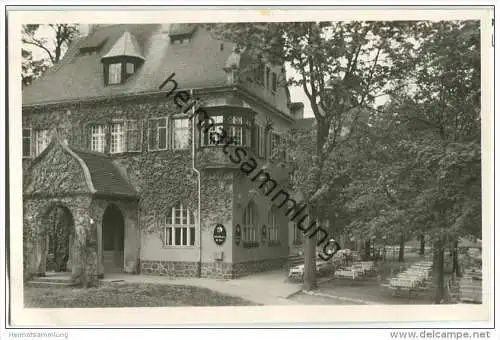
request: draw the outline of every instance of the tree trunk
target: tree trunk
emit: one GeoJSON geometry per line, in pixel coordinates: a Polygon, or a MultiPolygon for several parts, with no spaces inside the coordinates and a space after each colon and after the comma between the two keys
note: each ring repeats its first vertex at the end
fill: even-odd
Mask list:
{"type": "Polygon", "coordinates": [[[399,256],[398,261],[400,262],[404,262],[404,258],[405,240],[404,235],[401,235],[400,238],[399,256]]]}
{"type": "Polygon", "coordinates": [[[425,254],[425,235],[420,235],[420,249],[419,254],[422,256],[426,255],[425,254]]]}
{"type": "Polygon", "coordinates": [[[452,273],[453,273],[457,276],[460,276],[459,266],[458,257],[458,241],[455,241],[453,244],[452,257],[453,255],[452,273]]]}
{"type": "Polygon", "coordinates": [[[368,241],[365,241],[365,250],[364,248],[365,257],[367,260],[370,259],[371,255],[371,245],[370,240],[366,240],[368,241]]]}
{"type": "Polygon", "coordinates": [[[314,237],[310,238],[309,235],[304,235],[304,248],[305,246],[304,253],[304,271],[303,290],[309,291],[317,289],[316,268],[316,238],[314,237]]]}
{"type": "Polygon", "coordinates": [[[436,242],[434,253],[434,281],[436,289],[435,294],[434,303],[439,304],[442,302],[444,295],[444,248],[441,242],[436,242]]]}

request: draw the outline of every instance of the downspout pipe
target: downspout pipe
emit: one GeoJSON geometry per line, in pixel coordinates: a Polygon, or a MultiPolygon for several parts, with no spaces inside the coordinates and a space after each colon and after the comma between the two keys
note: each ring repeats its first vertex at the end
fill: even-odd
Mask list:
{"type": "MultiPolygon", "coordinates": [[[[192,148],[192,170],[196,173],[197,177],[197,205],[198,203],[197,212],[197,223],[199,232],[198,243],[199,241],[198,252],[199,258],[198,277],[201,277],[202,269],[201,271],[202,261],[202,239],[201,216],[201,175],[200,171],[196,168],[195,159],[196,155],[195,142],[195,105],[190,110],[192,110],[192,120],[191,118],[192,132],[191,140],[192,148]]],[[[193,89],[190,89],[190,98],[193,98],[193,89]]]]}

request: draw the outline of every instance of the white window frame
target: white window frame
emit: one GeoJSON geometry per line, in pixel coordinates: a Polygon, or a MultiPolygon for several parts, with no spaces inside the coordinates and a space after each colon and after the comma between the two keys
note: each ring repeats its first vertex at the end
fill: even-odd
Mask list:
{"type": "Polygon", "coordinates": [[[171,124],[171,129],[172,133],[171,134],[172,142],[171,140],[172,149],[180,150],[187,149],[189,148],[190,128],[189,119],[185,117],[174,117],[170,120],[171,124]],[[181,147],[181,145],[178,145],[176,141],[177,133],[177,132],[182,131],[186,134],[187,141],[185,145],[181,147]],[[181,128],[176,127],[176,122],[178,121],[184,121],[188,124],[187,125],[186,127],[179,127],[181,128]]]}
{"type": "Polygon", "coordinates": [[[33,130],[30,126],[29,128],[23,128],[22,135],[22,158],[32,158],[33,156],[33,130]],[[24,152],[24,145],[25,139],[28,139],[29,141],[29,155],[25,155],[24,152]],[[27,131],[29,131],[29,136],[27,137],[24,136],[25,129],[27,131]]]}
{"type": "Polygon", "coordinates": [[[90,128],[90,147],[91,151],[94,151],[103,153],[105,152],[106,144],[106,126],[102,124],[93,124],[90,128]],[[102,150],[98,150],[100,145],[102,150]],[[101,131],[97,131],[98,128],[101,131]]]}
{"type": "Polygon", "coordinates": [[[131,75],[135,73],[136,69],[135,64],[130,62],[126,62],[125,64],[126,72],[127,75],[131,75]],[[129,68],[130,64],[131,66],[131,72],[128,71],[130,71],[129,68]]]}
{"type": "Polygon", "coordinates": [[[257,229],[258,217],[256,208],[256,204],[251,200],[244,209],[242,219],[242,240],[245,242],[258,242],[258,234],[257,229]]]}
{"type": "Polygon", "coordinates": [[[148,151],[160,151],[167,150],[169,147],[169,118],[166,116],[162,117],[148,118],[148,151]],[[151,122],[154,121],[159,121],[161,120],[165,120],[165,126],[159,127],[158,125],[155,132],[156,134],[156,144],[153,148],[151,145],[151,137],[150,139],[151,131],[151,122]],[[160,129],[165,129],[166,136],[164,137],[166,138],[165,143],[165,147],[160,149],[159,145],[160,137],[160,129]]]}
{"type": "Polygon", "coordinates": [[[108,85],[114,85],[121,84],[122,82],[122,62],[118,62],[120,63],[110,63],[108,66],[108,85]],[[118,81],[112,81],[116,79],[112,78],[112,69],[113,67],[117,67],[117,75],[118,81]]]}
{"type": "Polygon", "coordinates": [[[41,153],[43,152],[50,142],[49,134],[49,130],[47,129],[37,129],[39,130],[35,130],[35,155],[37,156],[41,153]]]}
{"type": "Polygon", "coordinates": [[[141,120],[131,119],[125,121],[125,147],[127,152],[141,152],[142,150],[143,136],[143,121],[141,120]],[[138,132],[138,136],[139,140],[138,147],[137,149],[133,149],[130,144],[129,142],[129,138],[132,132],[136,132],[137,131],[138,132]],[[137,129],[133,129],[131,128],[132,124],[132,122],[136,123],[137,129]]]}
{"type": "Polygon", "coordinates": [[[231,119],[227,123],[229,138],[237,136],[238,137],[238,141],[233,141],[232,145],[239,146],[246,146],[246,142],[244,139],[244,132],[243,134],[244,124],[243,117],[241,116],[228,116],[227,118],[231,119]]]}
{"type": "Polygon", "coordinates": [[[123,120],[116,120],[111,123],[110,130],[110,153],[113,154],[123,153],[126,152],[126,144],[125,139],[126,141],[125,130],[126,132],[125,124],[123,120]],[[119,131],[114,131],[114,127],[120,127],[119,131]]]}
{"type": "Polygon", "coordinates": [[[222,140],[218,140],[219,143],[213,142],[211,136],[213,133],[216,137],[218,135],[216,134],[223,135],[224,127],[224,116],[220,115],[216,115],[218,116],[210,116],[210,118],[212,118],[214,122],[214,126],[211,127],[207,132],[207,140],[205,143],[205,134],[204,129],[202,129],[201,140],[201,145],[203,146],[207,146],[211,147],[220,145],[223,141],[222,140]]]}
{"type": "Polygon", "coordinates": [[[179,204],[171,208],[170,217],[167,213],[165,216],[163,232],[164,232],[163,243],[164,247],[183,247],[181,248],[195,247],[196,243],[196,221],[194,212],[188,208],[183,206],[183,204],[179,204]],[[176,229],[180,229],[180,236],[181,234],[180,244],[176,244],[176,239],[175,235],[176,229]],[[191,232],[195,237],[194,241],[191,238],[191,232]],[[180,220],[176,221],[179,217],[179,211],[180,213],[180,220]]]}

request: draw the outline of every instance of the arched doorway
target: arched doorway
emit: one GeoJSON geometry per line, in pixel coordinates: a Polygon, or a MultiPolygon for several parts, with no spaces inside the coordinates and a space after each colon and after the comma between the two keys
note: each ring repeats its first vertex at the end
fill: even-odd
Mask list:
{"type": "Polygon", "coordinates": [[[49,208],[43,220],[42,242],[38,243],[40,247],[46,249],[41,249],[42,259],[41,272],[72,272],[74,229],[74,222],[73,217],[69,209],[63,205],[58,204],[49,208]]]}
{"type": "Polygon", "coordinates": [[[104,272],[110,273],[123,271],[124,263],[124,241],[125,237],[124,218],[119,208],[115,204],[110,204],[106,209],[103,216],[102,227],[102,243],[104,272]]]}

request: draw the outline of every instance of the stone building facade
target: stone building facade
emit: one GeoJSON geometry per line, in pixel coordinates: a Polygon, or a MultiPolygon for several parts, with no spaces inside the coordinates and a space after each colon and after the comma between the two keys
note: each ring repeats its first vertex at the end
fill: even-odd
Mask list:
{"type": "Polygon", "coordinates": [[[288,173],[280,164],[279,142],[283,135],[301,116],[301,106],[291,102],[287,88],[278,84],[284,77],[283,67],[252,59],[229,42],[216,39],[199,24],[175,24],[171,25],[95,25],[72,45],[61,62],[23,90],[23,157],[24,261],[25,277],[44,274],[53,253],[54,235],[48,231],[53,221],[48,217],[55,208],[65,217],[66,239],[57,241],[68,245],[65,260],[74,278],[88,283],[111,272],[140,273],[162,275],[231,278],[283,266],[288,256],[288,228],[286,216],[264,196],[257,186],[227,155],[221,145],[214,145],[211,134],[225,130],[235,141],[228,149],[242,148],[272,175],[276,182],[286,187],[288,173]],[[191,125],[197,121],[190,118],[180,109],[175,95],[183,91],[199,101],[216,123],[206,134],[191,125]],[[169,76],[172,81],[161,91],[161,86],[169,76]],[[224,236],[216,242],[215,235],[223,229],[224,236]]]}

